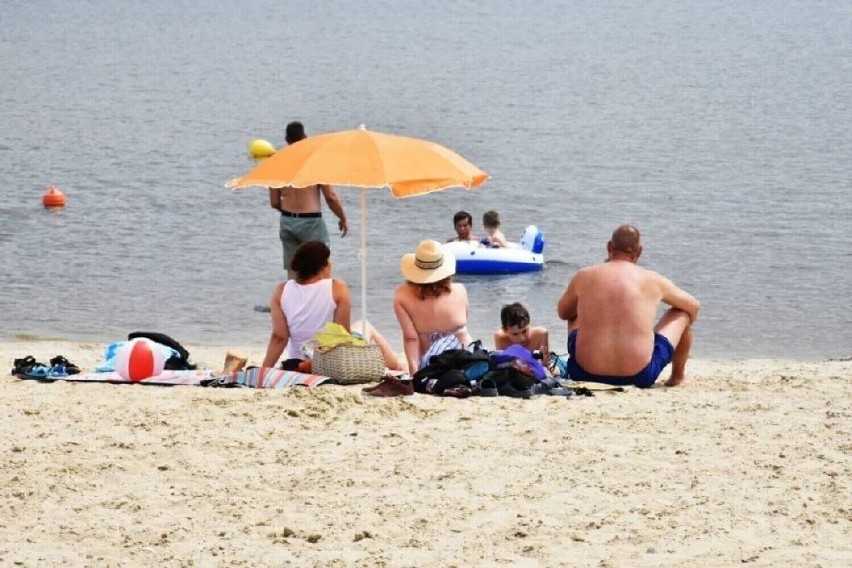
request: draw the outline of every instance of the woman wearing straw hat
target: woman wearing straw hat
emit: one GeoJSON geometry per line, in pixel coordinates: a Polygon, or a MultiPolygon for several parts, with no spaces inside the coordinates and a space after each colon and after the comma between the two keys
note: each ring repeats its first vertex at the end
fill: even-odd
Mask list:
{"type": "Polygon", "coordinates": [[[406,282],[397,288],[394,299],[394,310],[402,331],[406,358],[412,373],[428,363],[428,357],[449,348],[462,348],[472,342],[467,329],[468,307],[467,291],[462,284],[452,282],[452,277],[455,272],[455,258],[451,253],[444,251],[440,243],[434,240],[424,240],[419,244],[415,253],[404,254],[401,261],[401,269],[406,282]]]}

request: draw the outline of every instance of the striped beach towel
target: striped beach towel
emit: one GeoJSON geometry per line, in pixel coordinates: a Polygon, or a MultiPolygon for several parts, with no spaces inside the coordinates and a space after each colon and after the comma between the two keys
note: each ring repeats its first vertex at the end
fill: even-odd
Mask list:
{"type": "Polygon", "coordinates": [[[227,377],[229,381],[242,386],[254,388],[265,388],[280,389],[298,386],[305,386],[312,388],[329,381],[329,377],[283,370],[275,368],[265,368],[256,367],[234,373],[227,377]]]}
{"type": "Polygon", "coordinates": [[[59,377],[40,377],[17,375],[20,379],[37,380],[43,382],[63,381],[170,386],[180,385],[199,386],[241,386],[260,389],[264,388],[281,389],[298,386],[316,387],[330,379],[328,377],[272,368],[263,368],[255,367],[248,370],[225,374],[211,370],[167,370],[159,375],[133,382],[124,378],[116,371],[82,373],[59,377]]]}

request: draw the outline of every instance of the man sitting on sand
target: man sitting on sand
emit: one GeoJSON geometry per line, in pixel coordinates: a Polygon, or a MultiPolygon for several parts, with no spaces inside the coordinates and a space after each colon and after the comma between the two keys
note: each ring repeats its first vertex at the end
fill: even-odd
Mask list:
{"type": "Polygon", "coordinates": [[[636,265],[642,251],[639,230],[632,226],[622,225],[616,229],[607,245],[608,258],[606,262],[579,270],[573,278],[557,304],[557,312],[560,318],[568,321],[568,372],[572,380],[599,382],[616,385],[633,385],[643,388],[651,387],[667,363],[672,363],[671,375],[665,385],[676,386],[686,381],[685,368],[692,341],[691,327],[698,315],[700,304],[693,296],[679,288],[664,276],[636,265]],[[671,307],[654,326],[654,318],[660,301],[671,307]]]}

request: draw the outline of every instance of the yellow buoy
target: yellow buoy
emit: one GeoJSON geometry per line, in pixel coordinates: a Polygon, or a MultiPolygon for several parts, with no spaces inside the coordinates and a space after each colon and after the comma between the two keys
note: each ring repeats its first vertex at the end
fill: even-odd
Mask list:
{"type": "Polygon", "coordinates": [[[275,147],[267,141],[262,139],[255,139],[250,142],[249,147],[250,154],[255,158],[264,158],[273,155],[276,151],[275,147]]]}

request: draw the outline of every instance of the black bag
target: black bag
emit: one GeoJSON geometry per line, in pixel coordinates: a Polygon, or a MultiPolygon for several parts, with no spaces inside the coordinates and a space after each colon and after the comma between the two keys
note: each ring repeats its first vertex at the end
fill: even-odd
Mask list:
{"type": "Polygon", "coordinates": [[[413,384],[415,391],[419,393],[441,395],[445,390],[461,387],[470,387],[470,382],[460,370],[451,369],[444,372],[437,377],[422,376],[413,378],[413,384]]]}
{"type": "Polygon", "coordinates": [[[139,331],[128,334],[128,340],[139,338],[145,338],[166,346],[178,352],[178,356],[173,355],[165,361],[164,369],[169,370],[195,370],[198,366],[189,362],[189,352],[178,342],[165,334],[156,332],[144,332],[139,331]]]}
{"type": "Polygon", "coordinates": [[[436,355],[431,358],[429,366],[436,368],[439,372],[452,369],[464,371],[473,365],[480,362],[484,362],[488,363],[490,369],[490,361],[488,352],[482,349],[473,352],[462,349],[450,349],[436,355]]]}
{"type": "Polygon", "coordinates": [[[508,390],[525,391],[534,387],[538,382],[535,376],[526,373],[512,366],[508,366],[494,371],[487,376],[493,380],[499,391],[508,390]]]}
{"type": "Polygon", "coordinates": [[[500,395],[515,397],[527,398],[534,394],[538,380],[527,361],[520,358],[507,358],[497,362],[492,359],[494,370],[486,376],[494,382],[500,395]]]}
{"type": "Polygon", "coordinates": [[[431,357],[429,365],[417,371],[412,377],[415,391],[422,393],[440,394],[443,390],[459,386],[470,386],[470,381],[478,379],[491,369],[491,364],[487,350],[479,349],[472,352],[464,349],[449,349],[431,357]],[[476,375],[471,377],[471,372],[476,375]]]}

